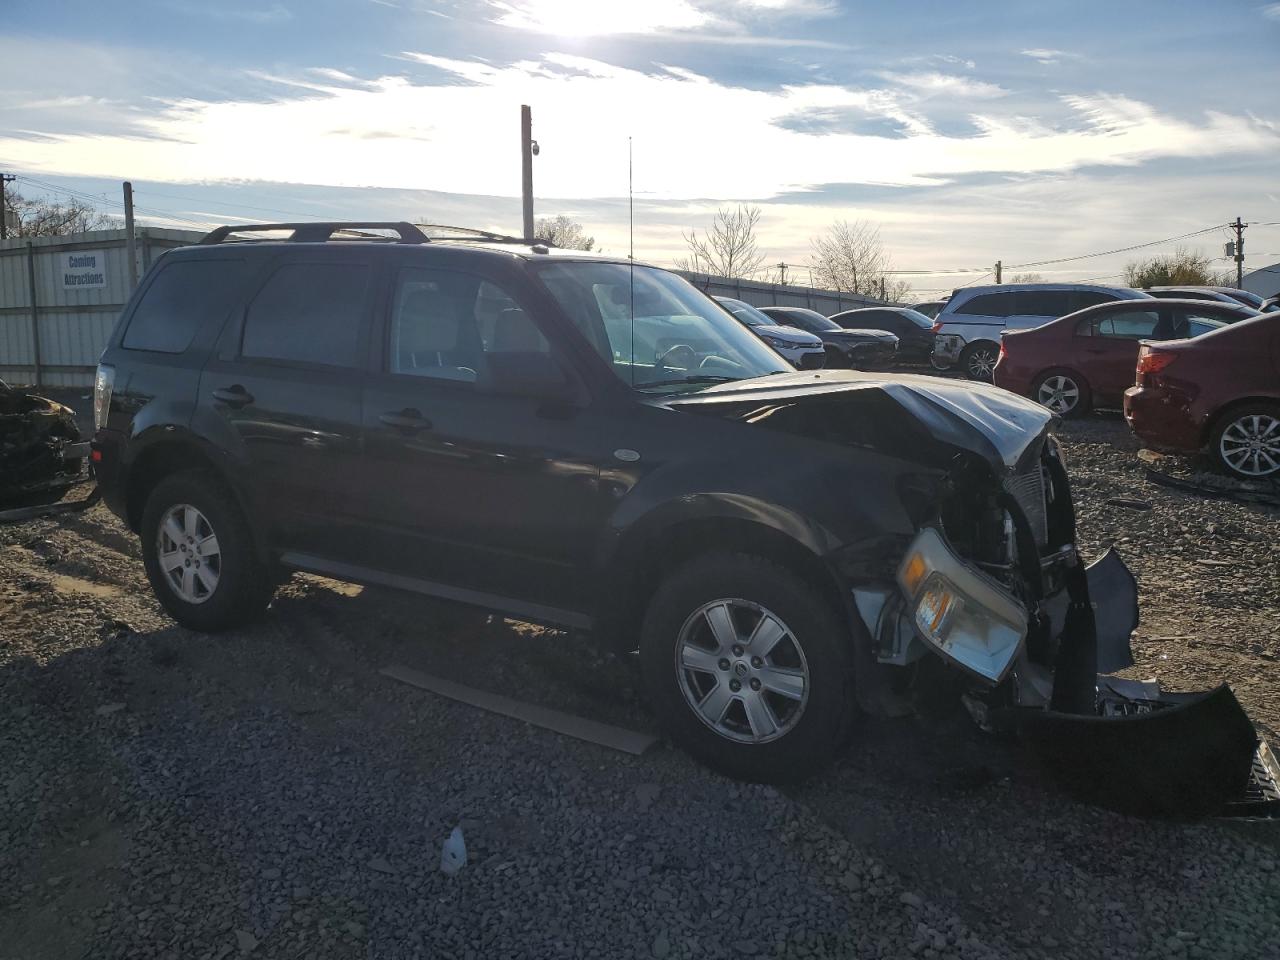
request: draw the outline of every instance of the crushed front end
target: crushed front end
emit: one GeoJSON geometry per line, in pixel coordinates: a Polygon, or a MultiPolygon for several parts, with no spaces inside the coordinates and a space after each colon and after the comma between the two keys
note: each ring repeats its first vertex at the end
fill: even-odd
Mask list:
{"type": "Polygon", "coordinates": [[[1123,680],[1109,675],[1134,665],[1128,641],[1139,620],[1135,579],[1114,549],[1086,567],[1076,550],[1074,510],[1062,452],[1046,428],[1031,444],[1002,460],[959,452],[936,492],[936,510],[923,521],[898,564],[893,586],[855,589],[855,600],[880,662],[904,667],[932,654],[943,659],[970,678],[964,701],[974,719],[986,729],[1015,731],[1067,790],[1086,800],[1126,812],[1147,815],[1200,816],[1233,811],[1280,816],[1279,768],[1228,687],[1197,694],[1163,694],[1155,683],[1123,680]]]}

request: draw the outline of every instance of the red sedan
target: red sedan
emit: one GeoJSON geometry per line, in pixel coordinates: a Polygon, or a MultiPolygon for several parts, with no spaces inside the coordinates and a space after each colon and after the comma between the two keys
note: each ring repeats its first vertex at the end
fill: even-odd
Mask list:
{"type": "Polygon", "coordinates": [[[1120,407],[1125,389],[1133,384],[1140,340],[1175,340],[1198,336],[1227,324],[1257,316],[1257,312],[1246,307],[1206,300],[1126,300],[1104,303],[1072,313],[1031,330],[1005,332],[993,377],[996,385],[1036,400],[1062,416],[1081,415],[1095,406],[1120,407]]]}
{"type": "Polygon", "coordinates": [[[1137,383],[1125,392],[1124,410],[1127,421],[1140,440],[1155,446],[1192,454],[1208,446],[1210,453],[1227,472],[1243,479],[1280,478],[1280,314],[1268,313],[1191,340],[1167,343],[1144,343],[1137,361],[1137,383]]]}

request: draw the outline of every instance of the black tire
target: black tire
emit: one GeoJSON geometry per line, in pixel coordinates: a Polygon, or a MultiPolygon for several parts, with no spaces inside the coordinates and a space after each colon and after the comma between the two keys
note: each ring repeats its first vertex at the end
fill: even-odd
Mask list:
{"type": "MultiPolygon", "coordinates": [[[[1280,480],[1280,454],[1277,449],[1280,439],[1277,435],[1280,429],[1280,404],[1264,402],[1242,404],[1232,408],[1219,416],[1212,433],[1210,443],[1210,452],[1217,464],[1231,476],[1246,480],[1280,480]],[[1258,417],[1259,429],[1266,432],[1262,439],[1261,455],[1256,461],[1247,456],[1237,467],[1224,452],[1224,439],[1231,430],[1231,440],[1239,440],[1248,436],[1237,431],[1253,431],[1253,417],[1258,417]],[[1271,469],[1267,464],[1267,458],[1277,462],[1277,466],[1271,469]]],[[[1240,443],[1226,443],[1229,449],[1243,449],[1240,443]]]]}
{"type": "Polygon", "coordinates": [[[1091,389],[1084,377],[1071,370],[1059,369],[1047,371],[1036,378],[1032,385],[1030,399],[1042,404],[1064,418],[1071,418],[1085,415],[1091,410],[1092,400],[1091,389]],[[1049,381],[1059,377],[1066,381],[1076,390],[1077,398],[1073,407],[1065,410],[1058,410],[1041,400],[1040,395],[1041,388],[1049,381]]]}
{"type": "Polygon", "coordinates": [[[966,346],[960,356],[958,365],[967,379],[988,383],[992,381],[994,367],[999,355],[999,345],[990,341],[979,340],[966,346]]]}
{"type": "Polygon", "coordinates": [[[270,568],[259,559],[244,515],[234,497],[221,483],[201,472],[185,471],[165,477],[153,488],[144,508],[141,525],[141,543],[146,571],[157,598],[166,611],[182,626],[202,632],[218,632],[242,625],[260,617],[274,594],[278,579],[270,568]],[[200,602],[189,602],[182,598],[162,570],[159,545],[160,523],[171,508],[183,504],[193,506],[205,519],[216,536],[219,548],[217,585],[200,602]]]}
{"type": "MultiPolygon", "coordinates": [[[[853,680],[853,641],[835,608],[809,583],[789,569],[758,556],[717,551],[694,559],[669,574],[652,597],[644,618],[640,641],[640,660],[645,686],[668,738],[704,764],[730,777],[754,782],[783,783],[801,780],[827,765],[847,739],[857,714],[853,680]],[[783,644],[802,650],[808,676],[802,708],[774,739],[757,743],[743,742],[714,730],[687,699],[684,690],[689,674],[676,666],[682,631],[700,608],[718,599],[734,599],[757,604],[774,615],[789,629],[783,644]]],[[[745,706],[736,700],[724,716],[729,715],[745,706]]],[[[700,676],[716,683],[728,683],[709,673],[700,676]]],[[[722,675],[732,680],[736,664],[722,675]]]]}

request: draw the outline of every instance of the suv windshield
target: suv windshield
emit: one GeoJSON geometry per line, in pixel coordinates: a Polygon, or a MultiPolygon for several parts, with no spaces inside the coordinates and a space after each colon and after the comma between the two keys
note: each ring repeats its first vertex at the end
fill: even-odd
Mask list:
{"type": "Polygon", "coordinates": [[[627,264],[573,261],[540,265],[537,274],[571,320],[625,383],[642,390],[682,387],[753,378],[790,371],[790,366],[721,308],[680,277],[657,268],[627,264]]]}

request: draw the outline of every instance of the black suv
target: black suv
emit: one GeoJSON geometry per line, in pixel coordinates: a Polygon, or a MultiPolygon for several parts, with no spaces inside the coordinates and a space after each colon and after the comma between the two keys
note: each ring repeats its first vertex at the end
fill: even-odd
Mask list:
{"type": "MultiPolygon", "coordinates": [[[[1077,561],[1067,479],[1043,406],[982,384],[847,371],[797,371],[715,304],[675,274],[642,264],[464,231],[430,237],[410,224],[300,224],[216,229],[201,244],[168,252],[154,265],[125,309],[103,355],[95,392],[95,469],[105,500],[141,537],[147,573],[163,606],[186,627],[217,631],[262,615],[281,579],[298,570],[468,602],[534,621],[590,630],[618,651],[638,651],[648,694],[670,737],[712,766],[739,777],[779,781],[804,776],[831,758],[862,710],[899,712],[934,655],[958,668],[982,703],[1092,712],[1097,651],[1088,579],[1077,561]]],[[[1133,592],[1114,587],[1107,594],[1123,620],[1133,592]]]]}

